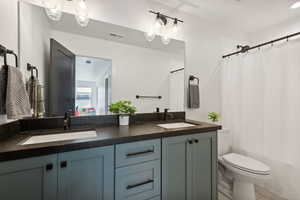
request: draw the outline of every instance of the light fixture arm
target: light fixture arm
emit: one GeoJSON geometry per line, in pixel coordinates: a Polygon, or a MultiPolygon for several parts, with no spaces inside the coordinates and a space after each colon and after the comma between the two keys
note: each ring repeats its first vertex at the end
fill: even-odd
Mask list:
{"type": "Polygon", "coordinates": [[[157,17],[158,17],[163,20],[162,18],[166,19],[165,20],[169,19],[174,20],[174,24],[176,21],[176,23],[181,22],[179,23],[184,23],[184,21],[177,18],[172,17],[161,13],[160,12],[156,12],[152,10],[149,10],[150,13],[157,15],[157,17]]]}
{"type": "Polygon", "coordinates": [[[168,21],[167,22],[167,18],[163,15],[159,13],[157,13],[157,18],[156,16],[157,19],[162,21],[165,26],[166,26],[168,21]]]}

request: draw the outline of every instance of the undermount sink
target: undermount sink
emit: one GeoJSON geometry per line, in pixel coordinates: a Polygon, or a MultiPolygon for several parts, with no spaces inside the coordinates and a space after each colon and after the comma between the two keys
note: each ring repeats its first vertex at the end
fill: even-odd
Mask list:
{"type": "Polygon", "coordinates": [[[32,136],[24,142],[20,144],[22,145],[28,145],[44,143],[53,142],[63,141],[79,139],[85,139],[97,137],[97,132],[95,131],[82,131],[80,132],[73,132],[56,134],[40,135],[36,136],[32,136]]]}
{"type": "Polygon", "coordinates": [[[188,123],[182,122],[180,123],[176,123],[160,124],[156,125],[160,127],[162,128],[169,129],[185,128],[196,126],[196,125],[188,123]]]}

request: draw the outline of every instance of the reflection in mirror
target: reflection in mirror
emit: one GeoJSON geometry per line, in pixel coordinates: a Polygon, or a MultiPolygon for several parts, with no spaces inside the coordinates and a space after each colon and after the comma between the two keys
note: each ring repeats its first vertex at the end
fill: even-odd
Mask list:
{"type": "Polygon", "coordinates": [[[94,58],[81,56],[76,56],[76,89],[75,110],[76,114],[81,116],[86,115],[103,115],[108,113],[108,107],[111,103],[111,87],[112,65],[112,61],[107,59],[94,58]]]}
{"type": "Polygon", "coordinates": [[[158,37],[150,43],[145,38],[143,32],[128,28],[91,19],[88,26],[83,28],[78,25],[72,14],[64,13],[61,21],[53,21],[48,18],[43,8],[21,1],[19,18],[20,28],[20,63],[25,77],[29,79],[29,73],[25,69],[26,64],[30,63],[38,68],[40,83],[44,86],[46,116],[61,116],[67,111],[72,110],[77,116],[110,114],[107,106],[120,100],[129,100],[137,108],[137,113],[154,113],[157,107],[161,110],[168,108],[172,111],[184,111],[184,57],[185,45],[183,41],[172,40],[169,45],[163,45],[158,37]],[[136,98],[136,95],[150,97],[160,96],[163,98],[136,98]]]}

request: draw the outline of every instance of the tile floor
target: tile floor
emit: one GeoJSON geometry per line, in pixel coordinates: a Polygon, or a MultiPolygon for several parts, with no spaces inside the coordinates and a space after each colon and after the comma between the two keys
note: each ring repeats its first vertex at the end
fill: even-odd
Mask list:
{"type": "MultiPolygon", "coordinates": [[[[255,200],[288,200],[277,196],[274,194],[260,187],[256,187],[256,197],[257,199],[255,200]]],[[[219,193],[219,200],[232,200],[230,199],[229,199],[223,195],[219,193]]]]}
{"type": "Polygon", "coordinates": [[[284,199],[280,197],[279,197],[276,195],[262,188],[257,186],[256,189],[256,194],[257,200],[286,200],[288,199],[284,199]]]}

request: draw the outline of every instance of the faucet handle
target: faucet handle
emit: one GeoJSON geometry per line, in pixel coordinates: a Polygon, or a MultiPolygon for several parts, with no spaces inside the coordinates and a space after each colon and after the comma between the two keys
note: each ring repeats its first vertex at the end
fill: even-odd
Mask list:
{"type": "Polygon", "coordinates": [[[64,117],[65,119],[68,118],[69,114],[68,112],[65,112],[64,117]]]}
{"type": "Polygon", "coordinates": [[[74,114],[74,110],[73,109],[69,109],[68,112],[70,116],[73,116],[74,114]]]}

